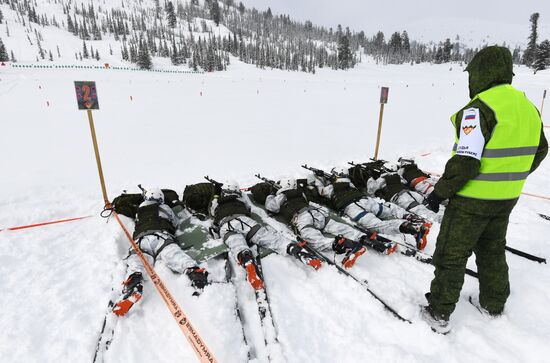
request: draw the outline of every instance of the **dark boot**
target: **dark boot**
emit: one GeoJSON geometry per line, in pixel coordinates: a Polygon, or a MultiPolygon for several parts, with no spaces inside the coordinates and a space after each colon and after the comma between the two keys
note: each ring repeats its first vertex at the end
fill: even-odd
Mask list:
{"type": "Polygon", "coordinates": [[[503,311],[497,312],[492,312],[481,306],[481,305],[478,298],[474,296],[469,296],[469,301],[482,315],[493,318],[497,318],[501,316],[502,316],[503,311]]]}
{"type": "Polygon", "coordinates": [[[143,278],[141,272],[133,272],[123,283],[124,286],[121,298],[118,301],[113,308],[113,313],[119,316],[123,316],[129,311],[131,307],[141,299],[143,290],[143,286],[142,284],[143,278]]]}
{"type": "Polygon", "coordinates": [[[203,290],[204,288],[208,283],[208,272],[203,268],[201,268],[197,266],[194,266],[196,267],[188,268],[185,272],[186,274],[190,280],[193,287],[198,290],[203,290]]]}
{"type": "Polygon", "coordinates": [[[426,246],[427,242],[427,235],[429,234],[431,225],[430,223],[424,223],[420,225],[416,225],[412,223],[407,221],[402,224],[399,229],[401,233],[410,234],[414,236],[416,242],[416,246],[419,250],[423,250],[426,246]]]}
{"type": "Polygon", "coordinates": [[[360,242],[364,245],[371,248],[380,253],[388,255],[396,251],[397,247],[397,244],[385,238],[377,236],[377,232],[373,232],[373,233],[369,235],[365,235],[361,237],[360,242]]]}
{"type": "Polygon", "coordinates": [[[344,258],[342,261],[343,266],[346,268],[351,268],[359,257],[366,252],[366,249],[361,242],[353,241],[346,238],[342,236],[337,236],[334,241],[332,247],[336,254],[345,254],[344,258]]]}
{"type": "Polygon", "coordinates": [[[448,318],[437,314],[433,312],[432,308],[428,305],[429,306],[421,306],[421,316],[423,320],[427,323],[434,332],[445,335],[449,333],[451,330],[449,323],[448,318]]]}
{"type": "Polygon", "coordinates": [[[237,255],[238,263],[245,268],[247,274],[247,278],[252,287],[256,290],[261,290],[264,286],[264,284],[260,274],[255,260],[251,250],[247,249],[242,251],[237,255]]]}
{"type": "Polygon", "coordinates": [[[317,270],[322,266],[322,261],[313,254],[308,251],[305,247],[307,242],[303,241],[302,242],[292,243],[287,246],[287,253],[293,256],[299,260],[303,263],[312,267],[317,270]]]}

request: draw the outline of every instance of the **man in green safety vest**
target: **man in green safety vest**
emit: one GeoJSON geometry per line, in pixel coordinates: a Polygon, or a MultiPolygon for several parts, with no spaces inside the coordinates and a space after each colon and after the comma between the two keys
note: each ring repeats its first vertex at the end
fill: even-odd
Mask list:
{"type": "Polygon", "coordinates": [[[507,263],[505,257],[506,235],[509,216],[520,195],[527,176],[538,167],[548,152],[548,144],[544,134],[539,112],[523,93],[511,86],[513,75],[511,53],[506,47],[490,46],[477,53],[467,67],[471,101],[451,118],[455,131],[456,143],[443,175],[427,198],[425,204],[436,213],[442,200],[449,199],[440,230],[434,255],[435,276],[431,284],[430,293],[426,294],[429,305],[422,307],[421,315],[434,331],[445,334],[450,331],[449,318],[456,306],[464,280],[465,267],[471,252],[475,253],[479,276],[479,297],[470,297],[470,301],[480,312],[492,316],[501,315],[510,292],[507,263]]]}

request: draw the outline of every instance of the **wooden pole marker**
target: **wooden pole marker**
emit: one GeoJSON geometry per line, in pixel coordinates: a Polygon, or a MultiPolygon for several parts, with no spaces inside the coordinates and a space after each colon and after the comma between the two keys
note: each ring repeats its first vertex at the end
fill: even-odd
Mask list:
{"type": "Polygon", "coordinates": [[[390,87],[381,87],[380,104],[379,118],[377,136],[375,151],[373,160],[377,160],[378,159],[379,147],[381,136],[381,132],[383,120],[384,107],[388,100],[389,88],[390,87]]]}
{"type": "Polygon", "coordinates": [[[100,180],[101,188],[105,206],[109,206],[110,204],[106,189],[100,156],[96,133],[93,119],[92,110],[99,110],[98,96],[95,82],[91,81],[75,81],[75,89],[77,100],[79,110],[86,110],[88,116],[89,124],[94,150],[97,167],[100,180]]]}

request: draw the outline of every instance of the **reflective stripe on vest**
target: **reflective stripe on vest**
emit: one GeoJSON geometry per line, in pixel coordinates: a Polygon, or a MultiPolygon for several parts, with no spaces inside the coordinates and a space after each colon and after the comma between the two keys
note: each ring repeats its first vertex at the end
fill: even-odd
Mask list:
{"type": "MultiPolygon", "coordinates": [[[[481,159],[480,173],[477,177],[469,181],[457,194],[464,197],[487,200],[499,200],[514,199],[519,197],[535,156],[540,141],[541,121],[539,114],[535,106],[528,100],[523,92],[517,90],[510,85],[499,85],[477,95],[471,101],[479,99],[494,112],[497,122],[490,139],[486,144],[481,159]]],[[[457,113],[450,118],[456,130],[457,113]]],[[[456,142],[452,152],[454,156],[458,142],[458,133],[455,132],[456,142]]]]}

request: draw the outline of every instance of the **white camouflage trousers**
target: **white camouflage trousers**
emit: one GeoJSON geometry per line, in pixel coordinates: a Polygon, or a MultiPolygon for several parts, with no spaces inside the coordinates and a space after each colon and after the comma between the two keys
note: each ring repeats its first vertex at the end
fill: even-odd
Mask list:
{"type": "MultiPolygon", "coordinates": [[[[219,234],[223,238],[225,243],[230,249],[232,253],[236,256],[242,251],[249,248],[247,241],[247,236],[252,228],[256,229],[258,224],[256,221],[246,216],[239,216],[226,222],[220,227],[219,234]]],[[[282,255],[288,254],[286,250],[288,245],[293,242],[282,234],[269,226],[260,226],[252,236],[248,242],[266,248],[268,248],[282,255]]]]}
{"type": "Polygon", "coordinates": [[[433,222],[441,222],[443,216],[435,213],[422,204],[426,198],[417,192],[413,191],[403,191],[398,193],[392,197],[391,202],[396,204],[403,208],[424,218],[433,222]],[[418,204],[417,206],[410,208],[411,205],[418,204]]]}
{"type": "Polygon", "coordinates": [[[360,231],[347,224],[338,222],[330,219],[328,209],[311,207],[306,210],[294,216],[292,223],[304,240],[314,248],[321,251],[328,250],[332,250],[332,245],[335,239],[334,237],[327,237],[322,234],[327,233],[336,236],[341,235],[351,240],[358,241],[365,234],[360,231]]]}
{"type": "MultiPolygon", "coordinates": [[[[152,256],[156,256],[156,261],[162,260],[172,271],[180,273],[184,273],[186,269],[197,266],[197,263],[181,249],[177,243],[171,243],[167,245],[158,253],[160,249],[165,243],[167,239],[174,239],[171,235],[166,233],[158,232],[157,233],[141,237],[139,241],[136,241],[149,263],[153,266],[155,262],[155,258],[152,256]]],[[[139,257],[136,253],[132,253],[127,259],[128,270],[127,274],[128,276],[135,272],[145,273],[144,268],[139,257]]]]}
{"type": "Polygon", "coordinates": [[[400,234],[399,228],[406,220],[401,219],[406,212],[400,206],[382,204],[371,198],[363,198],[356,202],[349,204],[344,210],[344,214],[366,229],[370,229],[383,234],[400,234]]]}

